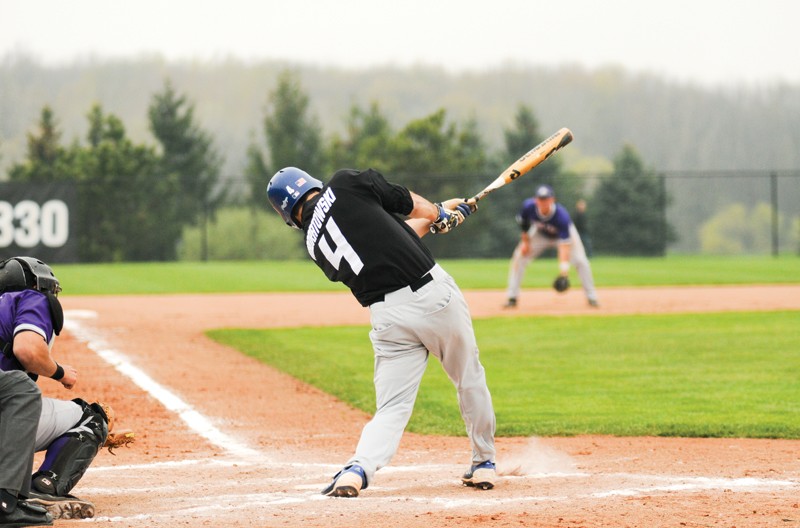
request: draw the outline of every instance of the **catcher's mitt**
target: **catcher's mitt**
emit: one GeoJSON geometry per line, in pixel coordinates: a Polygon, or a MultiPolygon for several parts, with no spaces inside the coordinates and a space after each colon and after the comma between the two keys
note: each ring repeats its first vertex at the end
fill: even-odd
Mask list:
{"type": "Polygon", "coordinates": [[[98,402],[98,403],[106,414],[108,427],[108,434],[105,442],[102,447],[108,448],[110,454],[114,454],[112,450],[123,446],[127,446],[135,441],[135,434],[132,430],[113,431],[116,419],[114,409],[104,402],[98,402]]]}
{"type": "Polygon", "coordinates": [[[553,284],[553,288],[558,292],[565,292],[570,286],[569,280],[567,276],[558,276],[555,280],[553,284]]]}
{"type": "Polygon", "coordinates": [[[102,447],[108,448],[109,453],[114,454],[113,449],[124,446],[127,446],[135,441],[135,432],[128,430],[117,432],[110,432],[107,437],[106,441],[102,447]]]}

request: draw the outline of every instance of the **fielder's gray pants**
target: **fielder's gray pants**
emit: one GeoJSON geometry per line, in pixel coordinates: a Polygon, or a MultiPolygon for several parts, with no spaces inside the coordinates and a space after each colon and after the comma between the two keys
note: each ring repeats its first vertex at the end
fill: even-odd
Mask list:
{"type": "Polygon", "coordinates": [[[470,313],[463,295],[450,275],[437,265],[430,271],[434,280],[413,293],[408,287],[386,295],[385,300],[370,306],[372,330],[370,334],[375,356],[374,381],[377,411],[371,421],[364,427],[355,454],[347,464],[359,464],[365,471],[369,483],[375,472],[389,463],[398,448],[404,430],[410,418],[429,354],[437,357],[456,388],[460,410],[472,448],[472,464],[495,459],[494,433],[495,419],[491,396],[486,383],[484,368],[480,362],[470,313]]]}
{"type": "MultiPolygon", "coordinates": [[[[522,255],[519,244],[515,249],[511,259],[508,280],[508,287],[507,294],[508,298],[517,298],[520,293],[521,285],[525,270],[530,262],[541,255],[543,251],[549,248],[557,248],[559,244],[564,242],[557,238],[550,238],[538,232],[534,226],[529,230],[530,244],[530,254],[522,255]]],[[[575,267],[581,282],[582,287],[588,300],[598,300],[589,261],[577,230],[574,225],[570,225],[570,241],[571,245],[570,256],[570,264],[575,267]]]]}
{"type": "Polygon", "coordinates": [[[27,496],[30,489],[34,452],[34,440],[41,413],[42,401],[40,389],[23,371],[0,371],[0,489],[4,489],[27,496]]]}
{"type": "Polygon", "coordinates": [[[83,413],[81,406],[71,401],[67,401],[48,398],[42,398],[41,414],[36,432],[35,451],[41,451],[46,449],[54,440],[70,430],[81,420],[83,413]]]}

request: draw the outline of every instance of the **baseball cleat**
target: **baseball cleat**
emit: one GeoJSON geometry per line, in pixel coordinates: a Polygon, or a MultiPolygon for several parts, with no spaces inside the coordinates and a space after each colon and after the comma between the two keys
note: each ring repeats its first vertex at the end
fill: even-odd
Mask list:
{"type": "Polygon", "coordinates": [[[515,298],[509,298],[505,304],[504,303],[503,308],[516,308],[517,304],[517,299],[515,298]]]}
{"type": "Polygon", "coordinates": [[[51,514],[53,519],[84,519],[93,518],[95,514],[95,507],[93,503],[83,500],[71,495],[61,496],[52,495],[31,490],[27,502],[44,508],[51,514]]]}
{"type": "Polygon", "coordinates": [[[598,300],[596,299],[588,299],[588,302],[589,306],[594,307],[596,308],[600,306],[598,300]]]}
{"type": "Polygon", "coordinates": [[[351,465],[343,469],[334,476],[332,483],[321,492],[324,496],[352,498],[359,495],[360,490],[367,488],[367,482],[365,473],[362,467],[358,465],[351,465]]]}
{"type": "Polygon", "coordinates": [[[18,500],[12,511],[8,511],[10,505],[4,501],[0,501],[0,525],[4,528],[22,528],[34,526],[53,526],[53,519],[50,513],[46,509],[25,500],[18,500]]]}
{"type": "Polygon", "coordinates": [[[462,483],[466,486],[486,490],[493,489],[496,478],[496,468],[494,463],[490,461],[486,461],[479,464],[472,465],[469,471],[464,474],[462,478],[462,483]]]}

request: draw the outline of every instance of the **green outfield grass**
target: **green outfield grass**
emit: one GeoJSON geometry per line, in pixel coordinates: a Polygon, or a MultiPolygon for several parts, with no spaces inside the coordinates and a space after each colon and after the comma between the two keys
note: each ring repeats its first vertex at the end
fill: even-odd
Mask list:
{"type": "MultiPolygon", "coordinates": [[[[307,259],[302,261],[138,263],[104,264],[58,264],[53,267],[64,288],[64,295],[239,292],[346,291],[345,286],[328,281],[314,263],[307,259]]],[[[664,258],[624,258],[598,257],[591,261],[597,287],[694,285],[703,284],[800,283],[800,257],[732,257],[671,256],[664,258]]],[[[451,273],[463,289],[505,289],[509,260],[495,260],[442,260],[441,264],[451,273]]],[[[523,284],[525,288],[549,287],[557,272],[557,265],[553,259],[533,261],[529,267],[523,284]]],[[[578,284],[577,275],[572,270],[573,283],[578,284]]]]}
{"type": "MultiPolygon", "coordinates": [[[[689,315],[497,318],[474,321],[497,417],[498,436],[601,434],[709,437],[800,438],[800,312],[768,312],[689,315]]],[[[374,413],[373,358],[367,327],[353,327],[264,330],[215,330],[208,335],[313,385],[365,411],[374,413]]],[[[408,430],[428,434],[464,435],[453,388],[435,359],[430,361],[408,430]]]]}

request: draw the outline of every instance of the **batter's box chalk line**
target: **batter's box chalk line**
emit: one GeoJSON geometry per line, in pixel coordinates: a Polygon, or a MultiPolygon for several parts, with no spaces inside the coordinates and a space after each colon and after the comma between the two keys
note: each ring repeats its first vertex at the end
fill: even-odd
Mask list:
{"type": "Polygon", "coordinates": [[[123,354],[108,345],[98,331],[90,329],[83,321],[89,321],[97,318],[97,314],[87,310],[74,311],[69,309],[65,313],[66,328],[80,340],[85,342],[88,348],[143,390],[157,400],[167,409],[177,414],[187,425],[192,430],[215,446],[233,456],[245,459],[258,457],[265,459],[265,455],[241,443],[217,428],[210,421],[172,391],[157,382],[144,371],[136,366],[123,354]]]}

